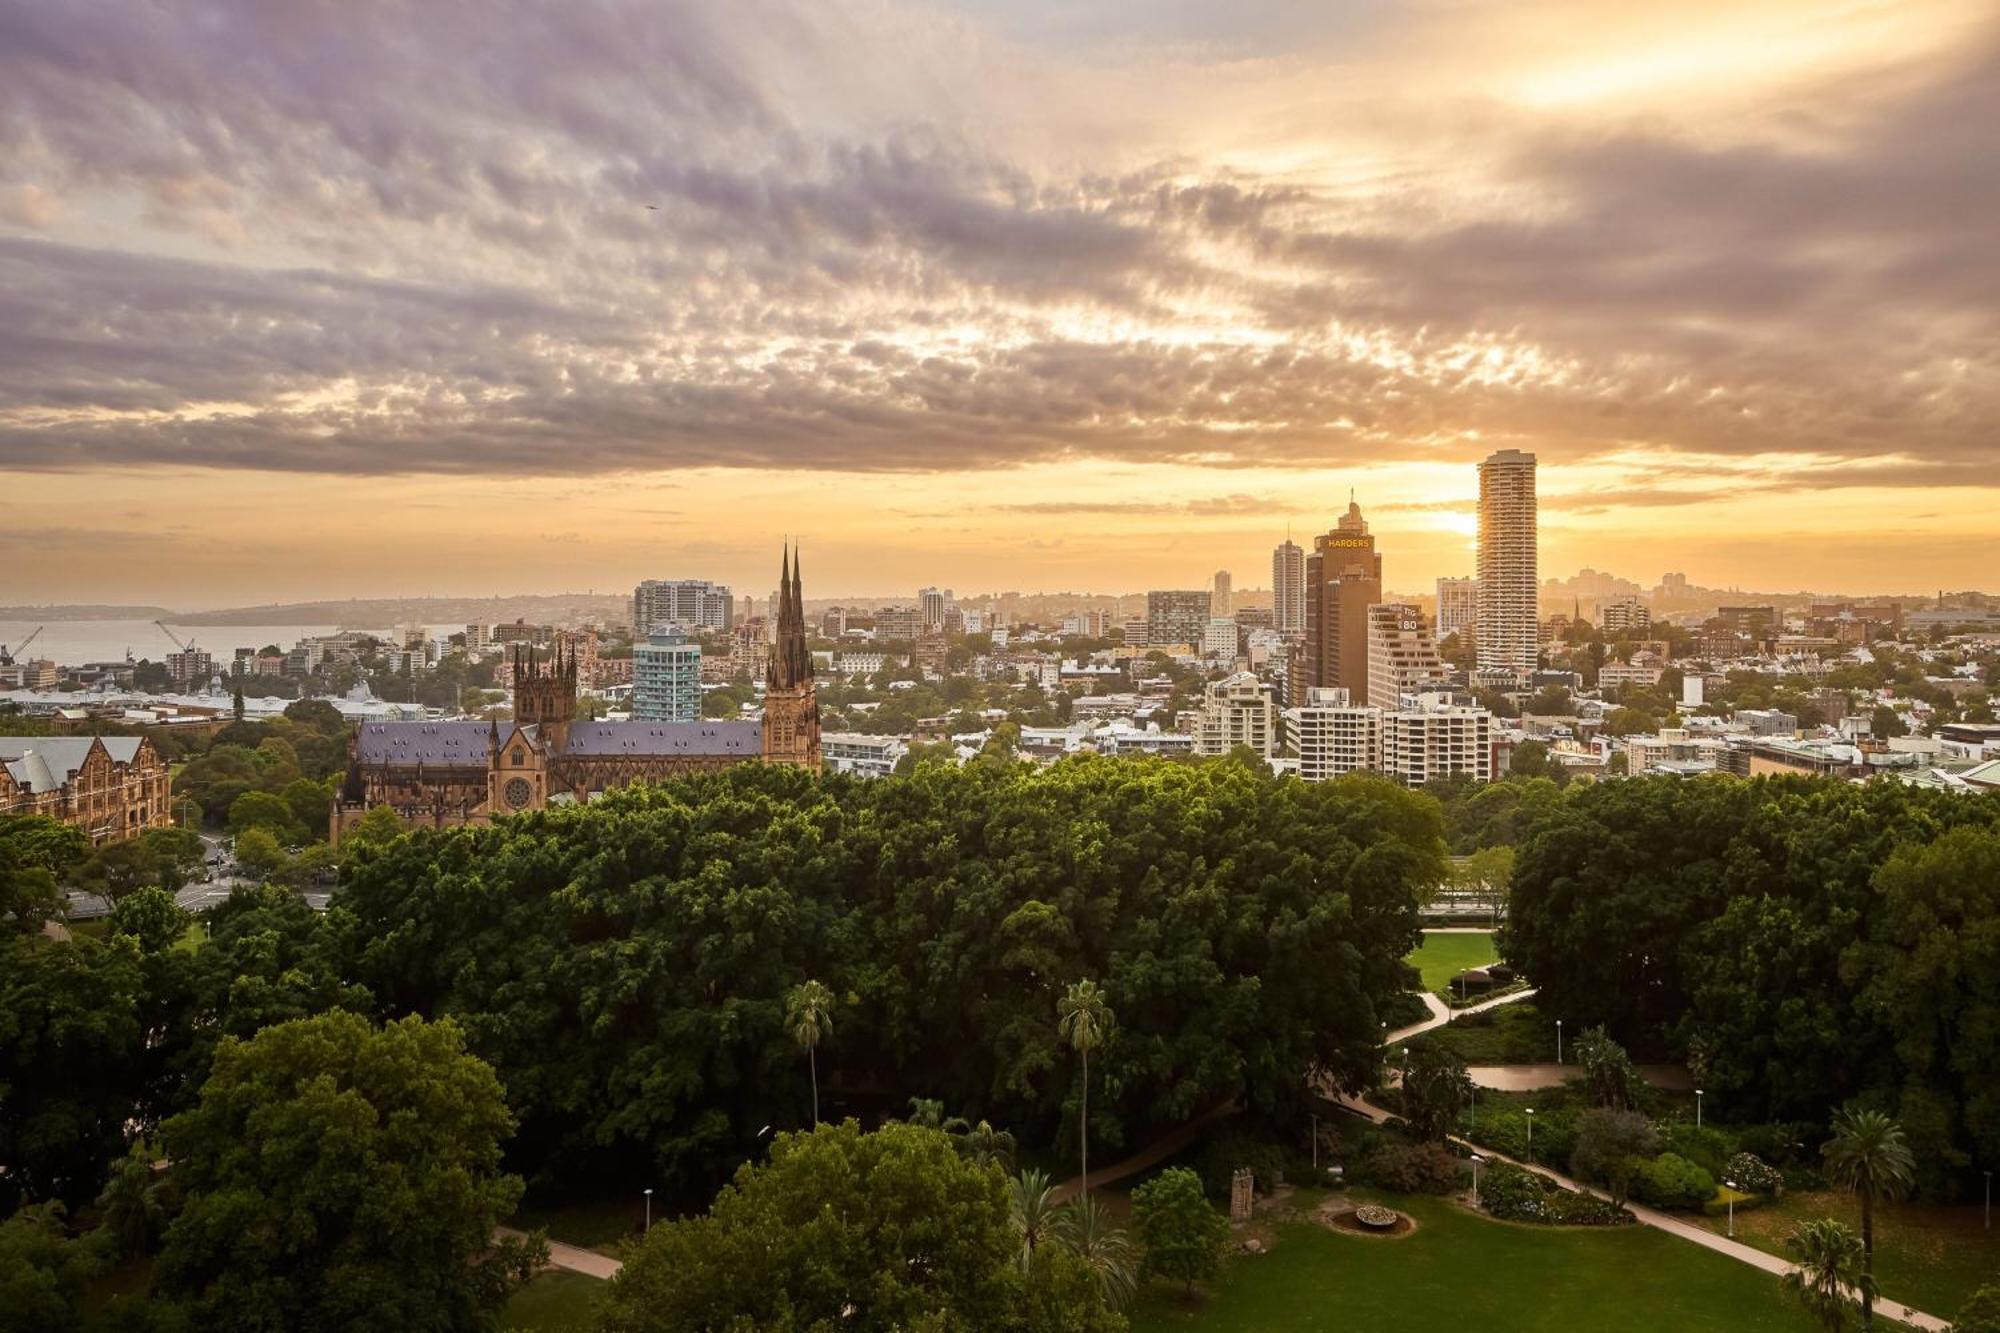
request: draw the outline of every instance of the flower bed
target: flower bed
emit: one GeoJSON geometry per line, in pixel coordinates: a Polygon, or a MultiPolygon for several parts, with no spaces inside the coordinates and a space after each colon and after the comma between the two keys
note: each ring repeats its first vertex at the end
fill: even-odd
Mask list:
{"type": "Polygon", "coordinates": [[[1487,1213],[1502,1220],[1552,1225],[1599,1226],[1630,1224],[1636,1219],[1625,1209],[1590,1194],[1568,1190],[1543,1176],[1505,1163],[1497,1163],[1483,1173],[1480,1185],[1480,1205],[1487,1213]]]}

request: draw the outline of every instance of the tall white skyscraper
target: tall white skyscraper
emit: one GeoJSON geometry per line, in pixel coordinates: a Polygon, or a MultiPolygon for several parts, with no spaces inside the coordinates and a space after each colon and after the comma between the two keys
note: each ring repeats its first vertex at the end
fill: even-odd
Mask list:
{"type": "Polygon", "coordinates": [[[1218,570],[1213,577],[1211,600],[1211,615],[1218,617],[1227,617],[1233,613],[1233,585],[1230,573],[1225,570],[1218,570]]]}
{"type": "Polygon", "coordinates": [[[1481,671],[1532,672],[1538,661],[1538,552],[1535,454],[1503,449],[1479,464],[1480,488],[1478,533],[1477,664],[1481,671]]]}
{"type": "Polygon", "coordinates": [[[1284,543],[1275,548],[1273,559],[1273,578],[1275,627],[1283,633],[1302,633],[1305,627],[1305,579],[1304,550],[1288,538],[1284,543]]]}
{"type": "Polygon", "coordinates": [[[1458,578],[1447,577],[1436,580],[1437,611],[1435,631],[1437,640],[1441,642],[1452,634],[1476,631],[1478,579],[1469,577],[1458,578]]]}

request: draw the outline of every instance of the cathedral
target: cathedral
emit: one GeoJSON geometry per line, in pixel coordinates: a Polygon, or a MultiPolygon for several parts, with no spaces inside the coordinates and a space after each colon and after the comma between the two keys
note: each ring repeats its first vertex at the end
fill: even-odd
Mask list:
{"type": "Polygon", "coordinates": [[[347,774],[332,804],[332,841],[372,809],[386,806],[413,824],[438,827],[483,823],[496,816],[542,809],[553,803],[581,802],[627,782],[660,780],[746,761],[821,769],[820,725],[797,566],[788,548],[782,566],[774,644],[770,652],[761,720],[704,720],[685,722],[575,720],[578,669],[574,652],[516,661],[513,674],[514,716],[511,722],[363,722],[350,740],[347,774]]]}

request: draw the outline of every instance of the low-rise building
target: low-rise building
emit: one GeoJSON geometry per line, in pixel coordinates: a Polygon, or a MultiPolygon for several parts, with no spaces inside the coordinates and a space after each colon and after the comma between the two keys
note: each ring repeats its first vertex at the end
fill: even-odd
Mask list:
{"type": "Polygon", "coordinates": [[[0,814],[47,815],[79,828],[95,845],[130,838],[150,828],[171,826],[169,767],[148,738],[123,736],[69,736],[65,737],[0,737],[0,814]]]}
{"type": "Polygon", "coordinates": [[[856,733],[824,733],[821,738],[822,763],[827,771],[870,777],[886,776],[893,773],[898,762],[908,751],[908,744],[899,736],[856,733]]]}

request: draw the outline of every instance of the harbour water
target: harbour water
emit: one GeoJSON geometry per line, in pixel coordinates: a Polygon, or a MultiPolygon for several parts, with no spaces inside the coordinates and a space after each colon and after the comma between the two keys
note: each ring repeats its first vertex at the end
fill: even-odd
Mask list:
{"type": "MultiPolygon", "coordinates": [[[[78,666],[92,662],[123,661],[129,650],[133,658],[162,662],[176,647],[155,623],[143,620],[79,620],[43,622],[41,632],[26,649],[27,658],[53,660],[60,666],[78,666]]],[[[181,625],[167,622],[174,635],[211,654],[219,662],[229,661],[237,647],[261,648],[270,644],[289,650],[300,638],[334,633],[342,627],[324,624],[274,625],[181,625]]],[[[36,622],[0,621],[0,644],[14,653],[35,629],[36,622]]]]}

